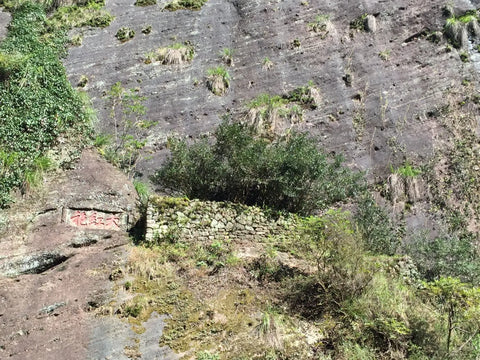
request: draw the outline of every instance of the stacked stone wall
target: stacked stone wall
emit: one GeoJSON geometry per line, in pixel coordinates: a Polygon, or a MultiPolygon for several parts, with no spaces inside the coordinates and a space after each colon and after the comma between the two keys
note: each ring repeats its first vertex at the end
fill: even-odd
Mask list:
{"type": "Polygon", "coordinates": [[[207,241],[217,239],[228,239],[235,241],[264,238],[283,232],[296,224],[296,218],[292,215],[270,215],[260,208],[225,202],[216,202],[164,197],[151,197],[148,207],[147,212],[146,242],[157,241],[171,237],[185,241],[207,241]]]}

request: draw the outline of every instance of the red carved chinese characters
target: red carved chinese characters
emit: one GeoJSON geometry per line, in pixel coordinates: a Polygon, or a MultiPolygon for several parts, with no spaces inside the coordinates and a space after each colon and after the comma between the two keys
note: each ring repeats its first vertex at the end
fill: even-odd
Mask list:
{"type": "Polygon", "coordinates": [[[119,218],[117,215],[111,214],[110,216],[106,218],[105,226],[108,227],[112,227],[116,229],[119,229],[119,218]]]}
{"type": "Polygon", "coordinates": [[[79,211],[77,210],[70,218],[71,222],[78,227],[87,225],[86,220],[86,215],[85,211],[79,211]]]}
{"type": "Polygon", "coordinates": [[[95,211],[90,211],[76,210],[69,213],[67,213],[67,220],[69,224],[78,227],[83,227],[95,229],[103,229],[120,230],[120,218],[119,214],[103,213],[95,211]]]}

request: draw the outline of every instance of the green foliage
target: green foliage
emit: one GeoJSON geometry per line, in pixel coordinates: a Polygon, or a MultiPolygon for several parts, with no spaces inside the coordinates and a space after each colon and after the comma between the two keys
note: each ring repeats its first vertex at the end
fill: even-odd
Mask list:
{"type": "Polygon", "coordinates": [[[46,37],[46,18],[42,5],[25,2],[14,9],[7,37],[0,45],[0,66],[3,79],[0,83],[0,116],[2,123],[0,130],[0,199],[0,207],[5,206],[9,200],[9,193],[11,189],[27,184],[38,176],[38,169],[44,169],[42,157],[45,151],[54,144],[61,133],[73,132],[80,136],[88,130],[88,117],[85,112],[84,102],[71,87],[59,57],[64,54],[67,39],[62,32],[49,33],[46,37]]]}
{"type": "Polygon", "coordinates": [[[261,94],[258,96],[248,104],[249,109],[250,108],[267,107],[279,107],[283,105],[288,104],[288,100],[278,95],[261,94]]]}
{"type": "MultiPolygon", "coordinates": [[[[352,322],[351,337],[355,344],[363,344],[364,349],[375,349],[377,353],[390,354],[391,358],[406,359],[412,347],[419,349],[431,355],[430,350],[425,348],[424,337],[429,337],[432,342],[433,323],[437,314],[426,309],[420,298],[416,296],[416,290],[406,285],[403,281],[377,269],[371,281],[360,296],[344,306],[344,310],[352,322]]],[[[435,344],[430,344],[434,350],[435,344]]]]}
{"type": "Polygon", "coordinates": [[[307,85],[299,87],[293,90],[283,97],[290,102],[295,102],[300,104],[313,110],[317,108],[318,106],[317,100],[313,94],[314,91],[318,91],[311,80],[307,85]]]}
{"type": "Polygon", "coordinates": [[[446,25],[447,27],[455,25],[456,23],[467,24],[468,24],[474,21],[478,21],[480,19],[479,18],[476,11],[474,10],[469,10],[471,11],[466,11],[463,15],[457,16],[453,15],[446,20],[446,25]]]}
{"type": "Polygon", "coordinates": [[[328,26],[330,22],[330,16],[327,14],[321,14],[316,16],[314,21],[308,23],[308,28],[309,30],[319,34],[323,40],[329,33],[328,26]]]}
{"type": "Polygon", "coordinates": [[[340,156],[330,157],[317,149],[314,140],[302,134],[292,134],[288,137],[279,139],[271,143],[263,139],[255,137],[251,128],[240,124],[225,122],[219,126],[214,135],[217,140],[212,145],[205,139],[188,146],[186,142],[174,139],[170,141],[172,157],[156,174],[155,182],[182,192],[189,197],[214,200],[225,200],[257,205],[306,214],[316,209],[322,209],[333,203],[355,196],[362,187],[361,174],[355,174],[342,165],[343,160],[340,156]]]}
{"type": "Polygon", "coordinates": [[[469,52],[463,51],[462,50],[459,54],[461,61],[465,63],[470,62],[470,57],[468,53],[469,52]]]}
{"type": "Polygon", "coordinates": [[[140,314],[142,310],[142,306],[138,304],[134,304],[132,305],[126,306],[124,311],[124,315],[127,317],[131,316],[132,317],[137,318],[140,314]]]}
{"type": "Polygon", "coordinates": [[[51,17],[47,20],[48,28],[51,30],[67,30],[76,27],[82,27],[87,26],[103,28],[109,26],[114,18],[109,12],[104,9],[104,0],[90,0],[84,6],[76,5],[64,6],[57,9],[51,17]]]}
{"type": "Polygon", "coordinates": [[[210,353],[211,352],[204,351],[196,354],[196,360],[220,360],[220,359],[219,355],[210,353]]]}
{"type": "Polygon", "coordinates": [[[425,284],[426,289],[433,297],[436,300],[435,305],[445,317],[444,324],[445,347],[444,352],[446,358],[458,358],[467,359],[469,358],[474,359],[475,353],[479,355],[475,346],[471,341],[480,331],[480,288],[476,288],[462,282],[458,279],[450,277],[442,277],[433,282],[425,284]]]}
{"type": "Polygon", "coordinates": [[[388,61],[390,57],[391,50],[387,49],[384,50],[380,52],[379,53],[379,57],[384,61],[388,61]]]}
{"type": "Polygon", "coordinates": [[[225,48],[220,52],[220,56],[222,60],[226,65],[231,66],[233,65],[233,58],[234,50],[230,48],[225,48]]]}
{"type": "Polygon", "coordinates": [[[119,41],[124,42],[131,40],[135,35],[135,31],[132,29],[128,27],[121,27],[117,32],[115,36],[119,41]]]}
{"type": "Polygon", "coordinates": [[[73,46],[81,46],[83,42],[83,35],[77,34],[75,35],[73,35],[69,40],[69,44],[73,46]]]}
{"type": "Polygon", "coordinates": [[[229,241],[216,240],[208,244],[197,244],[194,250],[193,254],[197,266],[206,266],[213,267],[215,271],[225,266],[227,259],[231,253],[231,245],[229,241]]]}
{"type": "Polygon", "coordinates": [[[135,0],[137,1],[133,4],[136,6],[148,6],[155,5],[157,4],[157,0],[135,0]]]}
{"type": "Polygon", "coordinates": [[[360,31],[365,31],[365,24],[368,14],[365,13],[356,18],[350,22],[350,29],[360,31]]]}
{"type": "Polygon", "coordinates": [[[265,57],[262,62],[262,68],[265,70],[271,70],[273,68],[274,64],[268,57],[265,57]]]}
{"type": "Polygon", "coordinates": [[[19,70],[23,65],[26,59],[26,56],[21,56],[20,54],[10,53],[12,54],[4,53],[0,52],[0,81],[4,81],[7,80],[9,75],[14,72],[19,70]]]}
{"type": "Polygon", "coordinates": [[[367,250],[377,254],[395,255],[395,254],[400,242],[399,236],[396,234],[395,227],[385,210],[376,204],[372,196],[368,193],[364,193],[358,199],[358,207],[355,216],[355,221],[365,243],[365,246],[367,250]]]}
{"type": "Polygon", "coordinates": [[[190,41],[186,41],[183,43],[175,43],[168,46],[159,48],[155,51],[150,52],[146,54],[144,62],[147,64],[149,64],[155,61],[158,61],[165,65],[180,65],[186,62],[191,62],[195,55],[195,50],[193,45],[190,41]]]}
{"type": "Polygon", "coordinates": [[[200,10],[203,5],[208,1],[206,0],[173,0],[166,5],[165,9],[170,11],[174,11],[183,9],[194,10],[200,10]]]}
{"type": "Polygon", "coordinates": [[[329,210],[321,217],[310,217],[303,220],[300,238],[295,240],[295,244],[290,245],[298,251],[299,256],[307,259],[316,264],[317,271],[310,279],[306,278],[300,288],[300,293],[294,290],[289,296],[301,312],[312,311],[311,315],[315,315],[317,311],[339,311],[343,303],[359,296],[371,280],[372,275],[366,260],[363,249],[363,242],[354,229],[349,213],[338,210],[329,210]],[[322,309],[312,309],[312,301],[322,306],[322,309]],[[307,289],[306,295],[312,298],[306,302],[301,298],[307,289]],[[308,303],[311,309],[303,308],[308,303]]]}
{"type": "Polygon", "coordinates": [[[215,68],[211,68],[207,70],[207,76],[219,76],[225,80],[230,80],[230,75],[225,67],[221,66],[219,66],[215,68]]]}
{"type": "Polygon", "coordinates": [[[133,184],[137,193],[139,197],[140,203],[140,207],[142,212],[146,211],[150,194],[147,184],[137,180],[136,179],[133,183],[133,184]]]}
{"type": "Polygon", "coordinates": [[[113,138],[107,135],[98,135],[94,143],[98,147],[99,151],[108,161],[124,170],[127,174],[132,175],[135,171],[136,164],[141,155],[141,150],[145,147],[146,141],[143,137],[146,129],[154,124],[143,118],[147,110],[144,104],[146,98],[139,95],[139,89],[127,89],[123,88],[120,82],[116,82],[110,89],[107,95],[107,103],[110,107],[110,116],[114,123],[115,132],[113,138]]]}
{"type": "Polygon", "coordinates": [[[413,260],[417,267],[419,272],[424,279],[430,281],[449,276],[458,277],[463,280],[477,284],[480,282],[480,256],[474,244],[474,237],[467,234],[459,235],[447,235],[439,236],[431,240],[424,234],[418,234],[404,246],[404,250],[413,260]]]}
{"type": "Polygon", "coordinates": [[[152,25],[148,25],[143,28],[142,29],[142,33],[146,35],[150,34],[152,30],[152,25]]]}
{"type": "Polygon", "coordinates": [[[395,173],[400,175],[404,177],[415,177],[423,173],[422,172],[421,170],[414,167],[408,162],[407,161],[404,165],[396,169],[391,168],[392,173],[395,173]]]}

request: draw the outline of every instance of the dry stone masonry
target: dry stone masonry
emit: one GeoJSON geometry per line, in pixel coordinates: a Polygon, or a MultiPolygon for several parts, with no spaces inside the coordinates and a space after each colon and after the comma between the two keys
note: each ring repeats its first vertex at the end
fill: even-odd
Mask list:
{"type": "Polygon", "coordinates": [[[164,197],[151,197],[147,211],[146,242],[152,242],[159,241],[173,237],[177,239],[188,241],[208,241],[220,239],[229,239],[233,241],[241,241],[247,239],[262,239],[295,226],[296,220],[295,215],[285,216],[281,215],[274,218],[258,207],[249,207],[244,205],[225,202],[215,202],[164,197]]]}

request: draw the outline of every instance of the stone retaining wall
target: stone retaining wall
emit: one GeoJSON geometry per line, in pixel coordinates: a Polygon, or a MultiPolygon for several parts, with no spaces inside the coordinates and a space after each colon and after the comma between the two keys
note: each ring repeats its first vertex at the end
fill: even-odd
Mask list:
{"type": "Polygon", "coordinates": [[[146,241],[149,242],[172,238],[189,241],[210,241],[216,239],[229,239],[233,241],[238,241],[255,238],[265,238],[269,236],[286,230],[295,225],[296,219],[294,215],[286,216],[270,216],[258,207],[249,207],[244,205],[224,202],[216,202],[182,199],[184,198],[151,197],[147,211],[146,241]]]}

